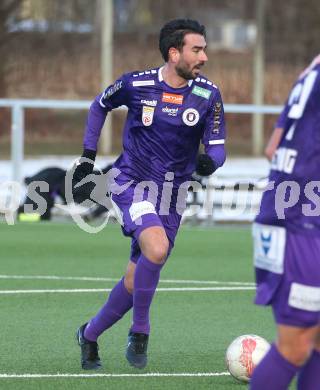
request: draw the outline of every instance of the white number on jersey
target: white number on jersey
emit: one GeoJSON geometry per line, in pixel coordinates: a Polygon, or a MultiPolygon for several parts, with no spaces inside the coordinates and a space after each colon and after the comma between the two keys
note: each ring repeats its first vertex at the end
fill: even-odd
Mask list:
{"type": "Polygon", "coordinates": [[[291,174],[293,171],[297,156],[297,152],[295,149],[291,149],[282,147],[277,149],[272,159],[271,165],[271,169],[275,170],[289,174],[291,174]]]}
{"type": "Polygon", "coordinates": [[[292,119],[299,119],[302,115],[311,92],[317,76],[318,72],[314,70],[308,74],[302,82],[297,84],[293,89],[290,95],[288,102],[289,106],[291,106],[290,110],[287,116],[292,119]]]}

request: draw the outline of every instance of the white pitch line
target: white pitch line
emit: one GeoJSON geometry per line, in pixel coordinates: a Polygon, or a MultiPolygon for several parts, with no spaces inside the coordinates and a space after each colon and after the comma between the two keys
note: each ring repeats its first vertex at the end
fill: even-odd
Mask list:
{"type": "MultiPolygon", "coordinates": [[[[0,290],[0,295],[9,294],[31,294],[54,293],[88,293],[105,292],[109,292],[113,289],[107,289],[43,289],[11,290],[0,290]]],[[[256,288],[253,286],[233,286],[235,287],[229,286],[222,286],[220,287],[193,287],[171,288],[158,288],[157,291],[162,292],[184,292],[191,291],[195,292],[208,291],[242,291],[253,290],[256,288]]]]}
{"type": "MultiPolygon", "coordinates": [[[[96,281],[111,282],[115,282],[119,281],[119,278],[95,277],[81,277],[67,276],[45,275],[0,275],[0,279],[6,279],[35,280],[63,280],[86,281],[96,281]]],[[[212,284],[239,285],[243,286],[244,285],[248,285],[252,286],[256,284],[249,282],[244,282],[222,281],[214,281],[192,280],[183,280],[165,279],[161,279],[159,283],[166,283],[189,284],[187,283],[194,284],[212,284]]]]}
{"type": "Polygon", "coordinates": [[[209,377],[226,376],[231,375],[227,372],[216,372],[194,373],[160,373],[156,372],[154,373],[132,374],[127,373],[119,374],[105,374],[101,373],[89,374],[71,374],[67,373],[47,374],[0,374],[0,379],[30,379],[53,378],[110,378],[133,377],[209,377]]]}

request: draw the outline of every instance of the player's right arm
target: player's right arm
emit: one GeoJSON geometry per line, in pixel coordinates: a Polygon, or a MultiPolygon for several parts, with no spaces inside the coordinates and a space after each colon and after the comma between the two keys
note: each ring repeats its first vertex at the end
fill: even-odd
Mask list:
{"type": "Polygon", "coordinates": [[[73,177],[76,182],[80,181],[88,175],[92,173],[96,156],[98,143],[103,126],[108,112],[122,105],[126,105],[129,106],[129,99],[130,95],[128,85],[128,76],[126,73],[113,84],[106,88],[104,92],[97,96],[91,104],[87,118],[83,144],[83,152],[81,157],[77,164],[73,177]]]}

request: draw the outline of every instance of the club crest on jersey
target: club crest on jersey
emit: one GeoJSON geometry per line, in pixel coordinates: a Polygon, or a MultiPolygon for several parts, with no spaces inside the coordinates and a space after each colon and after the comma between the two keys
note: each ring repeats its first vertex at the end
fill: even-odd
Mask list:
{"type": "Polygon", "coordinates": [[[143,106],[142,115],[142,122],[144,126],[149,126],[152,124],[153,120],[154,112],[155,108],[153,107],[147,106],[143,106]]]}
{"type": "Polygon", "coordinates": [[[195,109],[191,108],[184,110],[182,117],[183,122],[188,126],[193,126],[197,124],[199,120],[200,116],[198,111],[195,109]]]}
{"type": "Polygon", "coordinates": [[[162,97],[162,102],[164,102],[174,104],[182,105],[183,101],[183,95],[176,94],[163,92],[162,97]]]}

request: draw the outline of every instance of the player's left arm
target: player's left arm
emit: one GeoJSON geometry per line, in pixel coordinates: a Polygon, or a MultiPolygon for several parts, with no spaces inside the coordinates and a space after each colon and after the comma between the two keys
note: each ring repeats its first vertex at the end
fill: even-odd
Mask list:
{"type": "Polygon", "coordinates": [[[205,150],[205,154],[200,154],[198,157],[196,172],[202,176],[208,176],[215,172],[220,167],[224,164],[226,158],[225,145],[225,129],[224,110],[221,95],[218,89],[216,89],[211,100],[210,99],[205,125],[204,134],[202,140],[205,150]]]}

